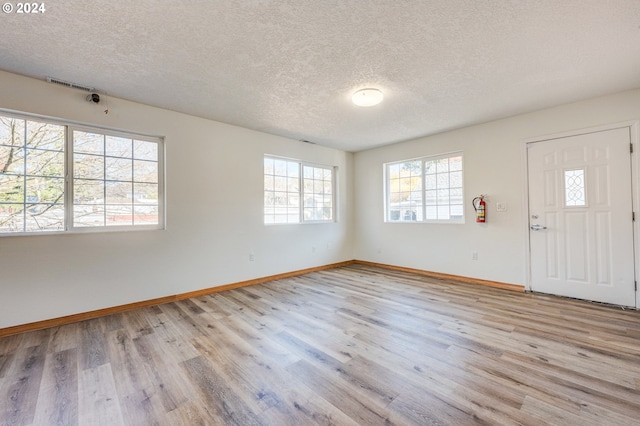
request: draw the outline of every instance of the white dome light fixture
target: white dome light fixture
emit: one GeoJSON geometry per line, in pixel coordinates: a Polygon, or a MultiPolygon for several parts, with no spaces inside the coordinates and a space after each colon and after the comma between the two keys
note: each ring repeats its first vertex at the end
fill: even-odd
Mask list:
{"type": "Polygon", "coordinates": [[[382,92],[378,89],[372,88],[367,88],[356,91],[352,96],[352,101],[355,105],[363,107],[367,107],[374,106],[382,102],[384,96],[382,92]]]}

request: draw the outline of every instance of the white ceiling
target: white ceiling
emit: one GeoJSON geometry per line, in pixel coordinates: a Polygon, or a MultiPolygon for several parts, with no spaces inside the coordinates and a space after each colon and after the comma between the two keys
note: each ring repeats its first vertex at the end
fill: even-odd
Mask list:
{"type": "Polygon", "coordinates": [[[110,95],[236,125],[350,151],[357,151],[587,98],[640,87],[640,0],[263,0],[167,1],[147,0],[115,1],[58,0],[45,2],[46,12],[41,15],[4,14],[0,18],[0,69],[41,79],[49,76],[97,88],[110,95]],[[350,104],[351,93],[363,87],[377,87],[385,93],[384,103],[364,109],[350,104]]]}

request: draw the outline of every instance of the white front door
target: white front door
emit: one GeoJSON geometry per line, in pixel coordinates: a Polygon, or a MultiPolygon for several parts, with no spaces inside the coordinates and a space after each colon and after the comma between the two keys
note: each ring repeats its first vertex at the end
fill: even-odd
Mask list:
{"type": "Polygon", "coordinates": [[[531,290],[589,300],[627,306],[635,306],[634,240],[633,236],[630,137],[630,129],[626,127],[532,143],[527,146],[529,201],[531,290]]]}

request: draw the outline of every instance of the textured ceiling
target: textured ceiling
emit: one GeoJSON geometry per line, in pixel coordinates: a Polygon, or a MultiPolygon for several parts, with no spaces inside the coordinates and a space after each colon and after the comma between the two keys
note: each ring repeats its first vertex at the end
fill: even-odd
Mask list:
{"type": "Polygon", "coordinates": [[[1,14],[0,19],[0,69],[41,79],[50,76],[98,88],[110,95],[271,133],[351,151],[357,151],[600,95],[640,87],[640,0],[263,0],[167,1],[147,0],[115,1],[58,0],[45,3],[47,10],[41,15],[1,14]],[[349,102],[353,90],[373,86],[385,92],[385,102],[372,108],[355,107],[349,102]]]}

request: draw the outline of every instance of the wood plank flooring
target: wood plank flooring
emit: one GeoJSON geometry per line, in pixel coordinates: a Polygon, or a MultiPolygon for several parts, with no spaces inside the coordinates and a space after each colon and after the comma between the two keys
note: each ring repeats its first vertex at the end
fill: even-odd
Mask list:
{"type": "Polygon", "coordinates": [[[300,276],[0,339],[0,425],[389,425],[546,424],[569,425],[628,425],[640,423],[640,312],[550,296],[518,293],[357,265],[353,265],[300,276]]]}

